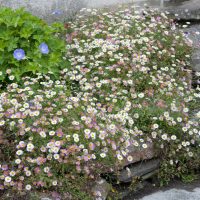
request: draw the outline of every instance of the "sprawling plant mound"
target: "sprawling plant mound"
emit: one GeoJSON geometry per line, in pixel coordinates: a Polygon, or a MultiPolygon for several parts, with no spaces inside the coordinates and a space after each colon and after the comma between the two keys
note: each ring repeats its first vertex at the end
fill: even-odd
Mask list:
{"type": "Polygon", "coordinates": [[[19,79],[24,73],[33,73],[37,72],[46,73],[49,71],[58,72],[61,65],[62,58],[64,51],[64,42],[54,35],[59,31],[52,26],[47,25],[44,21],[26,12],[21,9],[14,11],[8,8],[0,8],[0,69],[0,80],[6,81],[15,79],[15,78],[19,79]]]}
{"type": "MultiPolygon", "coordinates": [[[[198,103],[199,91],[191,88],[190,78],[191,72],[189,68],[191,47],[183,34],[176,30],[175,25],[164,13],[160,14],[154,11],[143,11],[139,12],[128,10],[98,14],[95,9],[81,16],[75,22],[68,24],[67,47],[67,57],[72,64],[72,68],[62,70],[59,80],[53,82],[51,74],[45,76],[38,74],[37,78],[23,77],[23,85],[12,83],[7,86],[7,91],[2,93],[0,97],[0,126],[3,131],[0,135],[1,146],[0,189],[12,187],[19,190],[35,188],[50,188],[56,185],[60,187],[67,186],[69,192],[73,192],[68,182],[74,179],[78,181],[84,177],[95,179],[103,172],[114,171],[126,159],[129,163],[134,159],[130,154],[130,147],[144,149],[153,143],[163,158],[161,175],[166,181],[175,175],[187,172],[187,170],[199,166],[199,118],[190,118],[190,112],[198,103]]],[[[80,196],[75,197],[79,199],[87,199],[82,192],[80,196]]],[[[74,196],[78,194],[75,186],[74,196]]]]}
{"type": "MultiPolygon", "coordinates": [[[[83,15],[79,17],[76,21],[70,24],[69,34],[67,36],[68,46],[68,56],[71,62],[74,67],[67,73],[76,86],[75,88],[77,92],[86,92],[94,105],[102,107],[111,119],[115,119],[119,122],[123,123],[126,130],[123,134],[127,136],[126,142],[130,145],[140,146],[145,149],[148,145],[148,142],[153,142],[158,149],[163,159],[161,175],[166,182],[172,177],[178,175],[199,164],[199,159],[194,159],[199,157],[199,118],[195,120],[191,119],[191,112],[199,103],[199,91],[191,88],[191,72],[190,63],[191,45],[190,41],[185,39],[184,33],[177,30],[175,24],[172,19],[168,18],[167,13],[159,13],[155,11],[135,11],[127,8],[127,10],[112,12],[98,14],[96,10],[83,11],[83,15]]],[[[119,152],[119,159],[128,156],[128,151],[125,153],[119,152]]]]}
{"type": "Polygon", "coordinates": [[[8,92],[1,93],[1,119],[1,126],[5,126],[4,131],[7,133],[2,136],[2,140],[9,141],[9,143],[2,143],[3,147],[1,151],[2,155],[9,155],[9,157],[4,157],[4,162],[9,161],[8,165],[2,165],[3,173],[11,168],[21,169],[21,171],[13,171],[7,175],[11,177],[4,177],[6,182],[10,183],[13,173],[13,181],[19,181],[22,175],[30,177],[35,186],[40,186],[37,182],[44,178],[43,186],[47,187],[58,182],[59,174],[63,177],[65,173],[72,173],[75,169],[79,172],[83,171],[87,174],[96,175],[96,164],[99,168],[104,167],[104,163],[107,163],[107,166],[112,166],[115,162],[116,158],[114,157],[128,145],[124,133],[126,131],[122,123],[117,123],[115,119],[109,118],[101,107],[95,107],[87,96],[87,94],[80,95],[73,97],[68,89],[66,81],[52,81],[49,76],[39,76],[33,79],[28,77],[21,79],[25,82],[20,88],[15,82],[7,87],[8,92]],[[102,163],[93,163],[95,160],[102,161],[102,163]]]}

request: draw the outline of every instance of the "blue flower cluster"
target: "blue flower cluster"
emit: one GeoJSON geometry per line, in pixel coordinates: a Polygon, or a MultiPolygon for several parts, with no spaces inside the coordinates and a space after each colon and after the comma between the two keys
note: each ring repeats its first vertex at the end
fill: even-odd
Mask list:
{"type": "MultiPolygon", "coordinates": [[[[13,54],[14,58],[19,61],[25,59],[25,51],[22,49],[16,49],[13,54]]],[[[49,48],[47,44],[45,43],[41,43],[39,46],[40,52],[43,54],[48,54],[49,52],[49,48]]]]}

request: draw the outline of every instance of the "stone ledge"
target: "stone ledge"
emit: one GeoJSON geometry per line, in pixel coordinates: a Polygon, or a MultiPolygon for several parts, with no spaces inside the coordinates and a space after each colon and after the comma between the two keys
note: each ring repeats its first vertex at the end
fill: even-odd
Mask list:
{"type": "Polygon", "coordinates": [[[123,168],[128,165],[144,160],[148,160],[153,158],[154,156],[155,158],[155,150],[152,143],[150,143],[146,149],[141,149],[134,147],[136,146],[131,146],[128,148],[130,152],[129,151],[129,155],[133,157],[133,159],[130,163],[127,159],[123,161],[122,162],[121,167],[119,168],[123,168]]]}
{"type": "Polygon", "coordinates": [[[141,177],[158,169],[160,165],[160,160],[158,159],[153,159],[151,160],[144,161],[137,163],[136,163],[127,167],[120,171],[118,178],[120,182],[131,182],[133,177],[141,177]]]}

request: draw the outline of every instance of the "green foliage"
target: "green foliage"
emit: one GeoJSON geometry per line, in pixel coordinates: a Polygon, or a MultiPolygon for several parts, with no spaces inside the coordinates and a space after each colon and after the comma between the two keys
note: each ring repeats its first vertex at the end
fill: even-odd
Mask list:
{"type": "Polygon", "coordinates": [[[64,41],[58,38],[58,33],[61,29],[61,25],[57,24],[50,26],[40,19],[26,12],[22,8],[14,11],[8,8],[0,8],[0,64],[1,70],[0,81],[9,81],[8,77],[12,75],[19,81],[21,76],[25,74],[33,74],[37,72],[46,73],[49,71],[53,71],[55,76],[60,69],[65,47],[64,45],[64,41]],[[25,59],[19,61],[14,58],[13,53],[17,49],[23,49],[25,52],[25,59]],[[43,54],[40,52],[39,45],[43,42],[47,44],[49,48],[49,54],[43,54]]]}
{"type": "Polygon", "coordinates": [[[173,148],[175,148],[175,144],[171,144],[170,149],[167,149],[165,153],[163,151],[163,159],[161,163],[160,169],[158,174],[158,178],[160,182],[160,186],[164,186],[169,184],[171,180],[177,178],[184,182],[185,183],[189,183],[194,181],[198,179],[199,177],[197,169],[199,169],[200,164],[199,157],[199,150],[194,150],[198,148],[194,147],[193,148],[193,152],[195,152],[195,153],[192,158],[187,157],[187,153],[183,150],[184,149],[180,150],[178,155],[174,152],[173,148]]]}
{"type": "Polygon", "coordinates": [[[182,181],[185,183],[190,183],[198,179],[199,178],[197,174],[193,173],[189,173],[191,174],[183,174],[182,177],[182,181]]]}

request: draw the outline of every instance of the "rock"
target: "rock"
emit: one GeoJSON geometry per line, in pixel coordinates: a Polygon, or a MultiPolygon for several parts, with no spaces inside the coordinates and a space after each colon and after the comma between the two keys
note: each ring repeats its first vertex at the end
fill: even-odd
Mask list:
{"type": "Polygon", "coordinates": [[[15,9],[23,7],[28,11],[37,16],[49,22],[56,21],[64,21],[64,19],[74,17],[72,16],[82,8],[86,6],[86,4],[85,0],[50,0],[52,1],[46,0],[0,0],[0,5],[3,6],[9,7],[15,9]]]}
{"type": "Polygon", "coordinates": [[[128,195],[139,191],[143,189],[144,189],[144,187],[148,186],[148,182],[146,181],[142,181],[144,182],[140,182],[133,188],[127,187],[120,193],[120,197],[123,199],[128,196],[128,195]]]}
{"type": "Polygon", "coordinates": [[[187,190],[173,188],[173,189],[168,190],[164,191],[159,191],[154,193],[150,195],[148,195],[142,198],[141,200],[199,200],[200,198],[200,188],[197,188],[191,191],[192,190],[187,191],[187,190]]]}
{"type": "MultiPolygon", "coordinates": [[[[107,6],[105,7],[110,6],[117,5],[125,3],[131,3],[134,1],[132,0],[87,0],[87,7],[99,8],[103,7],[107,6]]],[[[140,1],[142,0],[138,0],[140,1]]]]}
{"type": "Polygon", "coordinates": [[[192,55],[192,66],[194,71],[196,71],[200,72],[200,49],[198,49],[194,51],[192,55]]]}
{"type": "Polygon", "coordinates": [[[95,182],[94,186],[91,191],[92,191],[92,192],[94,196],[94,200],[106,200],[108,194],[111,189],[111,185],[110,184],[106,182],[107,181],[103,179],[99,179],[99,180],[95,182]]]}
{"type": "Polygon", "coordinates": [[[184,29],[183,31],[188,35],[189,39],[191,39],[193,42],[193,46],[196,48],[200,48],[200,24],[193,24],[189,27],[184,29]]]}
{"type": "MultiPolygon", "coordinates": [[[[183,31],[184,32],[186,37],[187,37],[191,40],[193,49],[192,58],[192,63],[191,61],[193,71],[196,72],[200,72],[200,24],[194,24],[190,25],[190,27],[182,29],[181,27],[181,31],[183,31]]],[[[197,84],[198,83],[194,83],[194,82],[195,77],[191,77],[192,80],[193,78],[193,84],[197,84]]]]}
{"type": "Polygon", "coordinates": [[[141,178],[142,180],[146,180],[151,178],[156,175],[159,171],[158,169],[156,170],[155,170],[149,173],[142,176],[141,178]]]}
{"type": "Polygon", "coordinates": [[[154,171],[149,173],[141,177],[141,179],[142,181],[138,183],[133,187],[123,187],[122,185],[123,190],[122,188],[122,191],[120,191],[120,196],[123,200],[126,196],[128,200],[128,196],[132,195],[130,196],[132,196],[137,193],[141,191],[139,190],[145,189],[143,188],[151,186],[151,183],[146,179],[149,179],[156,175],[158,172],[158,170],[156,170],[154,171]]]}
{"type": "Polygon", "coordinates": [[[155,156],[155,151],[153,147],[153,146],[152,142],[151,145],[150,143],[146,149],[142,148],[136,148],[135,146],[131,146],[128,148],[130,152],[129,151],[129,155],[133,157],[133,159],[130,163],[127,159],[122,162],[121,166],[123,166],[120,168],[123,168],[128,165],[138,162],[142,160],[146,160],[151,159],[155,156]]]}
{"type": "MultiPolygon", "coordinates": [[[[151,6],[155,7],[162,7],[165,5],[165,1],[169,6],[163,9],[170,11],[170,13],[174,14],[178,13],[179,15],[177,18],[188,20],[191,19],[200,20],[200,5],[199,0],[181,1],[183,3],[174,4],[174,1],[154,0],[149,1],[145,0],[88,0],[50,0],[52,1],[44,0],[0,0],[0,5],[10,7],[14,9],[18,8],[23,7],[28,11],[37,16],[49,22],[56,21],[63,21],[67,18],[72,18],[80,9],[85,7],[92,8],[98,8],[106,6],[112,6],[121,4],[126,3],[132,3],[142,6],[145,2],[151,6]]],[[[176,0],[175,2],[180,2],[180,0],[176,0]]]]}
{"type": "Polygon", "coordinates": [[[104,0],[0,0],[0,6],[4,6],[9,7],[15,9],[23,7],[28,11],[37,16],[49,22],[59,21],[63,21],[68,18],[73,18],[77,12],[81,9],[86,7],[91,8],[100,8],[105,6],[109,6],[116,5],[122,3],[129,3],[133,1],[131,0],[108,0],[110,1],[104,0]]]}
{"type": "Polygon", "coordinates": [[[159,168],[160,160],[158,159],[154,159],[150,160],[144,161],[137,163],[136,163],[132,165],[121,170],[119,175],[118,178],[120,182],[131,182],[132,178],[135,177],[141,177],[145,175],[158,169],[159,168]]]}
{"type": "Polygon", "coordinates": [[[194,71],[198,71],[199,73],[200,69],[200,25],[198,24],[197,24],[190,26],[190,27],[183,30],[186,34],[189,39],[193,42],[193,45],[194,51],[192,55],[192,66],[194,71]]]}
{"type": "Polygon", "coordinates": [[[169,6],[163,9],[166,11],[168,11],[173,15],[177,14],[179,15],[174,17],[178,19],[179,20],[190,20],[188,21],[195,20],[200,20],[200,1],[198,0],[192,0],[188,1],[185,1],[181,3],[183,4],[176,6],[169,6]]]}

